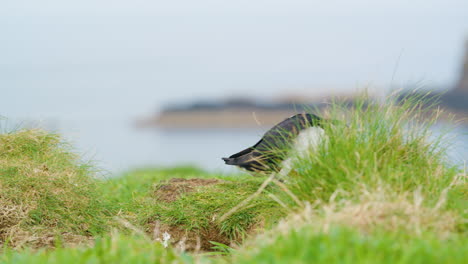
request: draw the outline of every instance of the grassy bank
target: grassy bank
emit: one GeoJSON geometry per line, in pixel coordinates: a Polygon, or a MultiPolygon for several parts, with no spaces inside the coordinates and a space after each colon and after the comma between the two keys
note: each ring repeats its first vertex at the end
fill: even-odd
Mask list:
{"type": "MultiPolygon", "coordinates": [[[[0,135],[0,205],[3,211],[0,220],[0,243],[14,248],[29,247],[53,247],[57,244],[63,243],[68,245],[92,242],[95,237],[108,235],[113,229],[125,234],[131,234],[138,230],[155,239],[159,239],[164,232],[171,232],[173,242],[184,241],[186,248],[209,250],[214,246],[210,241],[227,244],[240,243],[246,235],[273,224],[281,217],[285,215],[284,211],[279,205],[264,194],[254,199],[248,207],[240,210],[221,223],[217,218],[227,212],[241,200],[246,198],[256,191],[263,180],[245,175],[220,175],[206,172],[193,168],[153,169],[133,171],[119,177],[106,180],[99,180],[93,177],[92,167],[81,161],[71,151],[71,147],[61,141],[59,136],[38,130],[25,130],[0,135]]],[[[272,193],[276,191],[273,186],[268,188],[272,193]]]]}
{"type": "Polygon", "coordinates": [[[27,263],[36,262],[121,263],[137,262],[168,263],[333,263],[461,263],[468,258],[467,237],[468,189],[465,173],[447,159],[445,141],[431,134],[430,127],[437,117],[437,113],[424,110],[416,98],[397,104],[391,98],[383,105],[365,99],[352,106],[333,104],[326,114],[330,119],[341,121],[324,125],[329,139],[316,151],[297,160],[286,182],[272,181],[261,193],[257,192],[265,179],[244,175],[222,175],[191,168],[157,169],[143,169],[129,172],[121,177],[104,180],[95,179],[89,166],[83,165],[56,136],[38,131],[22,131],[0,136],[1,204],[6,212],[15,212],[15,217],[1,219],[1,241],[4,247],[0,260],[4,262],[27,263]],[[78,247],[69,236],[88,243],[78,247]],[[20,239],[16,234],[25,234],[36,239],[20,239]],[[250,200],[234,211],[230,211],[246,199],[250,200]]]}

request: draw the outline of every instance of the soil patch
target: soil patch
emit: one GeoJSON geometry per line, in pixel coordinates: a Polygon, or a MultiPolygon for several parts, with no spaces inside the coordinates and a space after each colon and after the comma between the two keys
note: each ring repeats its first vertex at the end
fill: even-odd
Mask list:
{"type": "Polygon", "coordinates": [[[211,185],[220,183],[221,181],[217,179],[201,179],[197,178],[191,179],[175,178],[170,179],[170,180],[160,183],[155,186],[155,194],[158,200],[166,202],[172,202],[178,199],[179,196],[185,193],[193,192],[197,187],[211,185]]]}

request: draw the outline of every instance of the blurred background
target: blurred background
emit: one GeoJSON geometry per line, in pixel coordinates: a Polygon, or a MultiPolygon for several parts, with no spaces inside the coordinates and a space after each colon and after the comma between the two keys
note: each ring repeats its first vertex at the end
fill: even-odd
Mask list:
{"type": "MultiPolygon", "coordinates": [[[[103,171],[114,173],[141,166],[168,166],[188,164],[223,172],[231,170],[219,159],[255,143],[270,126],[300,109],[299,104],[319,105],[331,96],[352,96],[357,91],[368,89],[376,98],[396,89],[422,89],[444,94],[442,100],[443,107],[464,118],[468,113],[468,0],[403,0],[381,1],[366,0],[326,1],[295,0],[243,1],[201,0],[197,1],[119,0],[44,1],[7,0],[0,2],[0,115],[4,129],[9,126],[40,127],[63,134],[88,159],[93,159],[103,171]]],[[[468,159],[468,127],[466,123],[457,126],[453,132],[458,135],[450,154],[457,163],[468,159]]]]}

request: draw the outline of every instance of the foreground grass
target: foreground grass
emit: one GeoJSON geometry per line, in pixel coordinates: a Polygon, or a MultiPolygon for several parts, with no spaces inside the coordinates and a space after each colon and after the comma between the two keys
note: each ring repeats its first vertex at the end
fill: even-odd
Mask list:
{"type": "Polygon", "coordinates": [[[348,229],[337,227],[326,233],[316,233],[313,226],[305,226],[297,230],[272,236],[270,240],[256,241],[255,245],[245,249],[230,252],[228,256],[214,258],[198,254],[181,253],[164,247],[158,242],[153,241],[141,236],[126,236],[115,234],[109,237],[97,239],[94,246],[90,247],[66,248],[61,247],[50,251],[44,250],[34,251],[28,250],[18,251],[6,249],[0,257],[0,263],[144,263],[244,263],[248,264],[261,263],[403,263],[411,264],[416,263],[465,263],[468,247],[465,238],[458,236],[446,241],[442,241],[436,236],[428,234],[421,237],[414,237],[403,234],[394,234],[386,232],[380,232],[373,235],[367,235],[348,229]]]}
{"type": "Polygon", "coordinates": [[[250,249],[235,254],[231,263],[409,263],[462,263],[466,261],[468,247],[465,238],[458,236],[446,241],[442,241],[436,236],[429,234],[419,237],[415,237],[402,234],[397,234],[386,232],[378,232],[371,235],[366,235],[353,230],[336,227],[325,233],[315,232],[313,226],[309,225],[285,234],[273,236],[273,241],[261,242],[250,249]]]}
{"type": "MultiPolygon", "coordinates": [[[[188,168],[132,171],[120,178],[101,181],[90,178],[89,168],[79,166],[60,145],[47,143],[34,148],[26,146],[45,141],[36,138],[15,151],[10,151],[32,136],[26,131],[5,136],[10,145],[2,151],[11,153],[1,156],[2,185],[11,197],[2,194],[1,200],[6,206],[28,204],[28,210],[3,231],[19,227],[36,236],[58,234],[53,244],[54,250],[11,250],[14,232],[4,232],[4,249],[0,259],[4,262],[27,263],[36,262],[115,263],[333,263],[463,263],[468,258],[467,237],[468,188],[466,174],[448,161],[443,139],[432,136],[429,129],[436,116],[421,109],[417,100],[397,104],[390,99],[384,104],[377,104],[366,98],[347,109],[338,104],[333,104],[328,113],[330,119],[347,121],[324,125],[329,139],[316,151],[297,160],[293,170],[285,183],[274,181],[262,192],[232,214],[225,216],[229,210],[257,191],[264,179],[248,177],[244,175],[221,175],[188,168]],[[63,244],[64,234],[71,233],[96,239],[90,245],[71,248],[63,244]],[[216,259],[199,252],[213,246],[218,250],[216,259]],[[163,248],[164,231],[171,235],[172,246],[163,248]],[[34,217],[35,208],[40,208],[46,217],[34,217]],[[43,163],[49,163],[47,173],[38,173],[43,163]],[[70,175],[84,177],[84,181],[76,182],[70,175]],[[59,180],[49,180],[49,175],[58,175],[59,180]],[[28,184],[31,177],[39,184],[28,184]],[[16,142],[7,138],[20,136],[16,142]],[[82,187],[89,195],[80,193],[82,187]]],[[[42,133],[40,138],[50,135],[42,133]]]]}
{"type": "Polygon", "coordinates": [[[186,259],[191,262],[193,258],[189,256],[182,256],[172,251],[165,248],[159,243],[153,242],[143,237],[139,236],[131,237],[115,234],[105,238],[98,238],[92,247],[65,248],[61,247],[57,248],[52,251],[42,250],[25,250],[20,252],[10,249],[6,249],[0,257],[0,263],[93,263],[178,263],[175,261],[186,259]]]}

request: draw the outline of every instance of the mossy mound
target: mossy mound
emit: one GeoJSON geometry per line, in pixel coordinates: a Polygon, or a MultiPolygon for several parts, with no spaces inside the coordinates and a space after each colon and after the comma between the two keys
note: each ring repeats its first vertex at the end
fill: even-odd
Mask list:
{"type": "MultiPolygon", "coordinates": [[[[192,249],[211,250],[213,246],[212,242],[222,243],[227,245],[240,244],[246,236],[257,233],[274,224],[287,213],[273,200],[264,193],[256,197],[247,205],[241,208],[221,222],[221,217],[242,201],[252,195],[259,187],[264,179],[244,178],[237,180],[195,179],[174,179],[154,185],[156,202],[153,215],[150,219],[149,231],[156,231],[156,233],[167,232],[172,235],[176,244],[183,241],[185,249],[192,249]],[[175,199],[168,201],[163,199],[174,196],[169,193],[175,193],[175,199]],[[169,189],[169,192],[165,191],[161,196],[161,189],[169,189]]],[[[277,191],[273,185],[267,191],[277,191]]]]}
{"type": "Polygon", "coordinates": [[[104,229],[106,219],[101,202],[98,196],[95,180],[90,177],[91,173],[89,166],[80,162],[77,156],[70,151],[70,147],[61,141],[60,136],[40,130],[25,130],[12,133],[0,134],[0,205],[2,209],[0,215],[0,244],[7,243],[11,246],[17,246],[26,245],[35,247],[53,244],[60,237],[69,242],[87,241],[89,236],[99,233],[104,229]]]}
{"type": "Polygon", "coordinates": [[[229,245],[240,243],[249,235],[254,234],[277,223],[287,212],[270,197],[268,193],[279,193],[277,186],[269,186],[265,192],[257,196],[247,205],[243,207],[222,221],[219,219],[242,201],[255,193],[265,179],[259,178],[254,178],[248,175],[236,175],[226,176],[203,172],[195,169],[182,171],[178,170],[147,170],[132,171],[121,178],[108,181],[103,191],[105,196],[115,205],[119,205],[119,217],[139,228],[154,240],[162,240],[163,235],[166,231],[171,237],[171,243],[186,250],[197,250],[210,251],[214,245],[211,241],[229,245]]]}

